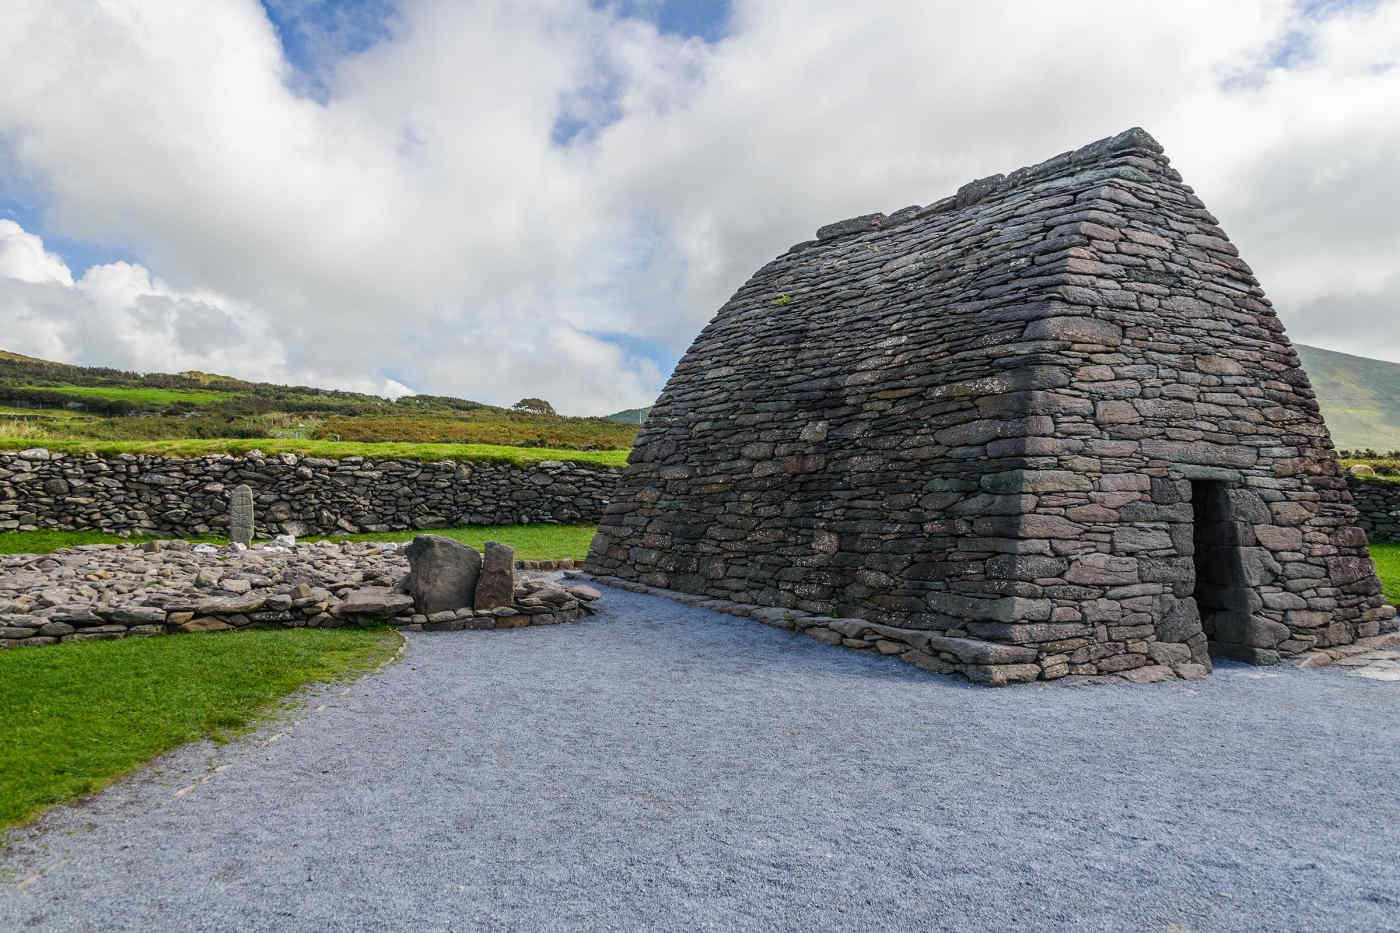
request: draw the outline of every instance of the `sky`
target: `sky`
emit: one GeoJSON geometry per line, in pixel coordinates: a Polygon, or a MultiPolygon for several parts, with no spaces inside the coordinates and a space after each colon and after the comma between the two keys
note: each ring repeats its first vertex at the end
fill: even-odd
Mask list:
{"type": "Polygon", "coordinates": [[[847,217],[936,201],[971,179],[1018,168],[1138,124],[1152,132],[1252,265],[1295,341],[1400,362],[1400,2],[1063,0],[1059,2],[902,0],[499,0],[9,0],[0,43],[0,348],[60,361],[147,371],[205,370],[251,379],[373,392],[454,395],[503,405],[533,395],[569,414],[600,414],[650,403],[695,334],[756,269],[821,225],[847,217]]]}

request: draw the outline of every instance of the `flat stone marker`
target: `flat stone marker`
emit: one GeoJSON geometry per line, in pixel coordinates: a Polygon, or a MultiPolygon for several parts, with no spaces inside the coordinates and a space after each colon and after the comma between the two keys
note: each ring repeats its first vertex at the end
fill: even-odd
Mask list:
{"type": "Polygon", "coordinates": [[[232,490],[230,505],[230,543],[251,546],[254,533],[253,496],[251,488],[245,484],[240,484],[232,490]]]}
{"type": "Polygon", "coordinates": [[[479,610],[495,609],[511,605],[514,597],[515,581],[514,551],[512,547],[496,542],[486,542],[484,546],[483,568],[475,590],[474,609],[479,610]]]}
{"type": "Polygon", "coordinates": [[[482,555],[474,549],[456,540],[433,534],[417,535],[404,549],[410,563],[410,572],[405,582],[405,591],[413,598],[418,612],[428,614],[440,611],[472,607],[482,565],[482,555]]]}

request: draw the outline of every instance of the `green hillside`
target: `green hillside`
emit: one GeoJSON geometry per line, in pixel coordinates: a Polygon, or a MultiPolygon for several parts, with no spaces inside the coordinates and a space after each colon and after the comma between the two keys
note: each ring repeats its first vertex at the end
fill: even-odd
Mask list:
{"type": "Polygon", "coordinates": [[[637,424],[621,424],[602,418],[574,418],[498,407],[452,397],[413,395],[393,401],[371,395],[310,387],[249,382],[211,373],[146,374],[50,362],[0,350],[0,446],[154,444],[199,440],[262,439],[340,444],[489,445],[580,451],[625,451],[631,447],[637,433],[637,424]]]}
{"type": "Polygon", "coordinates": [[[1351,355],[1298,344],[1296,348],[1314,388],[1334,442],[1339,450],[1400,450],[1400,364],[1351,355]]]}
{"type": "Polygon", "coordinates": [[[605,416],[606,420],[619,424],[630,425],[640,425],[644,423],[651,409],[651,405],[646,407],[625,410],[605,416]]]}

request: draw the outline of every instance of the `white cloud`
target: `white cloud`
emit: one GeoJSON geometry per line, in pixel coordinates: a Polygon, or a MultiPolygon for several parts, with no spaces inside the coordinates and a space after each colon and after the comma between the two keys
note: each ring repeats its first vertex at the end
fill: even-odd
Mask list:
{"type": "Polygon", "coordinates": [[[1295,338],[1400,359],[1395,255],[1400,255],[1399,125],[1389,113],[1400,94],[1400,3],[1309,18],[1280,0],[1160,4],[849,2],[802,0],[736,2],[728,38],[715,45],[680,39],[581,0],[401,3],[387,39],[319,74],[329,92],[324,104],[305,96],[256,0],[200,4],[129,0],[94,7],[76,0],[18,0],[0,37],[0,140],[46,194],[46,225],[72,237],[122,246],[162,277],[116,263],[65,283],[35,237],[0,229],[0,270],[16,282],[0,281],[0,310],[25,322],[17,351],[168,370],[176,357],[197,368],[335,386],[402,386],[508,404],[525,395],[545,397],[566,413],[595,413],[649,403],[664,376],[649,358],[591,334],[620,333],[681,351],[722,301],[773,255],[832,219],[937,199],[973,177],[1011,169],[1139,123],[1156,134],[1258,271],[1295,338]],[[604,121],[563,149],[550,141],[560,115],[604,121]],[[1310,51],[1272,66],[1287,36],[1310,51]]]}
{"type": "Polygon", "coordinates": [[[71,287],[73,282],[70,270],[60,257],[45,250],[41,238],[27,232],[17,223],[11,220],[0,219],[0,277],[5,277],[28,283],[57,282],[71,287]]]}

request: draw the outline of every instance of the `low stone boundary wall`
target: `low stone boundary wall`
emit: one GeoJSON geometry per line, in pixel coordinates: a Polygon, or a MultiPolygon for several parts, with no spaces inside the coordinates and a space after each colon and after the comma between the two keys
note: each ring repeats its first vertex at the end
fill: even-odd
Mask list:
{"type": "Polygon", "coordinates": [[[1358,525],[1364,530],[1371,541],[1400,541],[1400,482],[1376,478],[1348,476],[1348,483],[1358,514],[1358,525]]]}
{"type": "Polygon", "coordinates": [[[402,547],[354,542],[300,544],[290,547],[195,549],[182,540],[164,546],[90,545],[56,551],[48,555],[0,555],[0,649],[83,641],[250,628],[330,628],[370,621],[384,622],[407,631],[448,631],[508,628],[574,622],[591,613],[598,591],[530,576],[517,580],[511,604],[491,609],[464,608],[424,614],[415,611],[414,598],[396,588],[410,568],[402,547]]]}
{"type": "Polygon", "coordinates": [[[370,460],[356,456],[336,460],[285,454],[266,456],[257,453],[179,458],[124,454],[111,457],[60,454],[40,449],[0,452],[0,530],[89,530],[178,537],[228,534],[230,492],[241,483],[252,488],[258,536],[378,532],[473,524],[597,523],[612,494],[621,468],[559,461],[519,464],[465,461],[370,460]]]}

